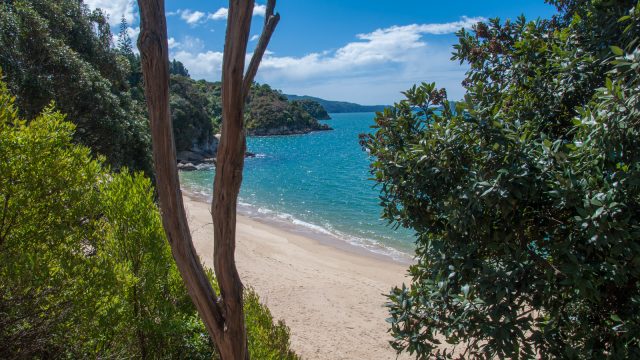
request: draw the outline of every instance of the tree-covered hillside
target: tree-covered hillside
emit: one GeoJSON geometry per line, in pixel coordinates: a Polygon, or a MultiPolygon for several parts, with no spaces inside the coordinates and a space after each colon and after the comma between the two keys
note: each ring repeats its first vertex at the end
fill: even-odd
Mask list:
{"type": "Polygon", "coordinates": [[[245,115],[245,119],[249,135],[282,135],[307,133],[312,131],[327,130],[331,130],[328,125],[319,123],[309,112],[305,107],[304,103],[298,102],[289,102],[286,97],[278,91],[272,89],[266,84],[261,85],[255,84],[252,89],[248,106],[245,115]]]}
{"type": "Polygon", "coordinates": [[[327,120],[331,119],[327,111],[321,104],[316,101],[308,99],[301,100],[294,100],[290,102],[297,103],[308,112],[312,116],[316,119],[321,120],[327,120]]]}
{"type": "MultiPolygon", "coordinates": [[[[178,151],[190,149],[191,143],[195,144],[197,139],[203,140],[197,144],[205,144],[210,134],[220,132],[221,120],[221,83],[202,80],[194,80],[182,75],[172,74],[171,79],[171,102],[173,123],[176,136],[176,144],[178,151]]],[[[278,135],[301,134],[313,131],[330,130],[329,126],[319,123],[309,110],[322,116],[323,109],[317,105],[307,108],[304,103],[296,102],[290,102],[278,91],[265,84],[254,84],[251,91],[248,105],[245,112],[245,119],[249,135],[278,135]]],[[[174,60],[170,69],[184,69],[181,63],[174,60]]]]}
{"type": "Polygon", "coordinates": [[[3,70],[9,88],[15,96],[22,115],[30,119],[52,102],[76,124],[75,139],[88,146],[96,153],[106,156],[108,163],[117,168],[125,166],[151,174],[150,140],[144,105],[133,96],[130,85],[131,65],[127,56],[112,46],[112,34],[104,14],[99,11],[90,11],[82,2],[69,0],[53,1],[29,1],[20,0],[0,2],[0,66],[3,70]]]}
{"type": "MultiPolygon", "coordinates": [[[[55,1],[21,0],[0,3],[0,67],[5,74],[8,87],[14,94],[22,116],[31,118],[52,102],[76,124],[74,139],[90,148],[95,154],[104,155],[108,163],[116,169],[125,166],[152,175],[150,140],[139,56],[132,51],[134,46],[126,31],[128,25],[123,21],[116,43],[104,14],[98,10],[92,12],[81,2],[69,0],[55,1]]],[[[211,155],[215,153],[217,141],[214,136],[221,129],[220,82],[193,81],[182,63],[175,60],[170,63],[171,79],[171,110],[177,151],[196,150],[211,155]]],[[[325,118],[329,115],[318,105],[310,102],[290,103],[278,92],[264,85],[256,85],[246,112],[249,133],[255,135],[274,135],[304,133],[317,130],[327,130],[328,126],[319,124],[315,118],[325,118]]]]}
{"type": "MultiPolygon", "coordinates": [[[[213,123],[219,124],[220,107],[207,96],[207,88],[185,76],[179,75],[171,75],[170,82],[170,108],[174,131],[176,148],[179,151],[195,149],[209,149],[215,146],[216,142],[213,123]]],[[[216,152],[213,148],[211,152],[216,152]]]]}

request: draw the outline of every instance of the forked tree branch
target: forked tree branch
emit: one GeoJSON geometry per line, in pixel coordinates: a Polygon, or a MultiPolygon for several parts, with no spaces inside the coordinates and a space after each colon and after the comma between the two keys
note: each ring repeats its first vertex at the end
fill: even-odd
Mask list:
{"type": "Polygon", "coordinates": [[[212,210],[214,229],[214,268],[220,291],[220,300],[216,295],[194,249],[180,189],[172,125],[169,106],[169,69],[167,33],[164,0],[138,0],[141,16],[141,31],[138,44],[140,50],[146,97],[151,125],[152,142],[158,194],[163,224],[175,261],[191,298],[223,360],[249,360],[243,306],[243,288],[235,263],[236,205],[241,182],[246,144],[243,118],[245,101],[265,50],[279,19],[279,15],[273,15],[276,0],[269,0],[265,25],[260,41],[251,61],[247,75],[243,76],[247,46],[254,4],[254,0],[230,0],[223,59],[222,88],[223,130],[219,143],[212,210]]]}
{"type": "Polygon", "coordinates": [[[251,87],[260,64],[272,35],[280,19],[280,15],[278,14],[273,15],[274,12],[275,0],[270,0],[267,5],[264,27],[257,45],[252,56],[251,60],[243,81],[243,97],[245,102],[249,94],[251,87]]]}
{"type": "Polygon", "coordinates": [[[223,336],[224,317],[218,305],[218,299],[206,275],[194,248],[183,203],[178,174],[175,148],[169,106],[169,74],[168,45],[164,4],[164,0],[138,0],[141,13],[141,30],[138,42],[145,87],[145,95],[150,119],[153,154],[156,176],[156,184],[164,229],[175,260],[188,292],[212,339],[217,343],[223,336]]]}

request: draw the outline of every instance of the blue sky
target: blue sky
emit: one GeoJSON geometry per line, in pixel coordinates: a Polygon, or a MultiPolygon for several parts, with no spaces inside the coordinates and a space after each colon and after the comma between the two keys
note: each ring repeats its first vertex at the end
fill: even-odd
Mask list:
{"type": "MultiPolygon", "coordinates": [[[[350,101],[366,104],[390,104],[403,98],[400,92],[421,81],[434,82],[447,89],[450,98],[455,100],[463,97],[462,81],[466,68],[450,60],[453,45],[457,42],[454,32],[462,27],[469,27],[476,21],[495,17],[512,19],[522,14],[531,19],[550,17],[556,10],[542,0],[425,1],[409,0],[388,1],[384,0],[279,0],[275,9],[281,14],[281,20],[271,42],[256,79],[286,93],[317,96],[328,99],[350,101]]],[[[170,45],[170,56],[182,61],[195,79],[219,80],[225,29],[227,1],[166,0],[167,21],[170,45]]],[[[91,8],[102,7],[109,15],[115,32],[123,14],[130,24],[129,32],[135,39],[139,31],[139,14],[134,0],[84,0],[91,8]]],[[[262,28],[265,1],[256,1],[251,36],[256,39],[262,28]]],[[[249,53],[258,41],[252,40],[249,45],[249,53]]]]}

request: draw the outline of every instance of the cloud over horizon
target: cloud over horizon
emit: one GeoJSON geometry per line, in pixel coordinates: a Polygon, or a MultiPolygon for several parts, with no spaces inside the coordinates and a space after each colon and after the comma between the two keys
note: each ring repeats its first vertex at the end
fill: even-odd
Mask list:
{"type": "MultiPolygon", "coordinates": [[[[364,103],[378,103],[392,91],[397,94],[416,82],[425,81],[437,81],[439,86],[459,88],[465,70],[456,63],[450,61],[451,46],[434,41],[433,46],[423,37],[451,34],[463,28],[469,28],[477,22],[487,20],[482,17],[471,17],[462,16],[460,20],[446,23],[397,25],[355,35],[357,41],[350,42],[337,49],[311,53],[301,56],[280,56],[271,52],[264,56],[257,79],[289,92],[305,92],[320,96],[343,96],[348,100],[364,103]],[[368,98],[358,98],[357,86],[370,86],[372,81],[392,89],[368,98]]],[[[194,78],[204,78],[210,80],[219,80],[222,61],[222,52],[217,51],[195,52],[183,48],[173,53],[174,57],[185,64],[194,78]]],[[[462,94],[452,93],[453,98],[462,94]]]]}

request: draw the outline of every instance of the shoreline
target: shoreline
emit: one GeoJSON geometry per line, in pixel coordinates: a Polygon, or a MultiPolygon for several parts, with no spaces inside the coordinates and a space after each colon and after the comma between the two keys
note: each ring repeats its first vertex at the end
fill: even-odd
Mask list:
{"type": "MultiPolygon", "coordinates": [[[[280,218],[261,213],[249,204],[239,203],[237,209],[238,215],[282,230],[313,239],[321,243],[343,251],[373,258],[380,260],[408,266],[414,262],[411,255],[373,241],[369,244],[362,243],[357,245],[334,234],[316,225],[306,226],[292,222],[290,219],[280,218]]],[[[187,197],[194,201],[210,204],[212,196],[194,192],[183,188],[181,190],[183,197],[187,197]]]]}
{"type": "MultiPolygon", "coordinates": [[[[406,359],[405,354],[398,357],[388,343],[391,337],[387,332],[388,325],[385,321],[388,315],[384,306],[385,296],[393,286],[400,286],[408,281],[407,274],[408,265],[400,263],[388,257],[377,256],[353,245],[351,250],[275,225],[238,214],[237,226],[236,263],[243,283],[256,291],[264,304],[268,306],[275,320],[284,320],[291,330],[291,344],[296,353],[307,359],[406,359]]],[[[209,202],[183,192],[183,198],[196,250],[206,266],[213,267],[213,231],[209,202]]]]}

